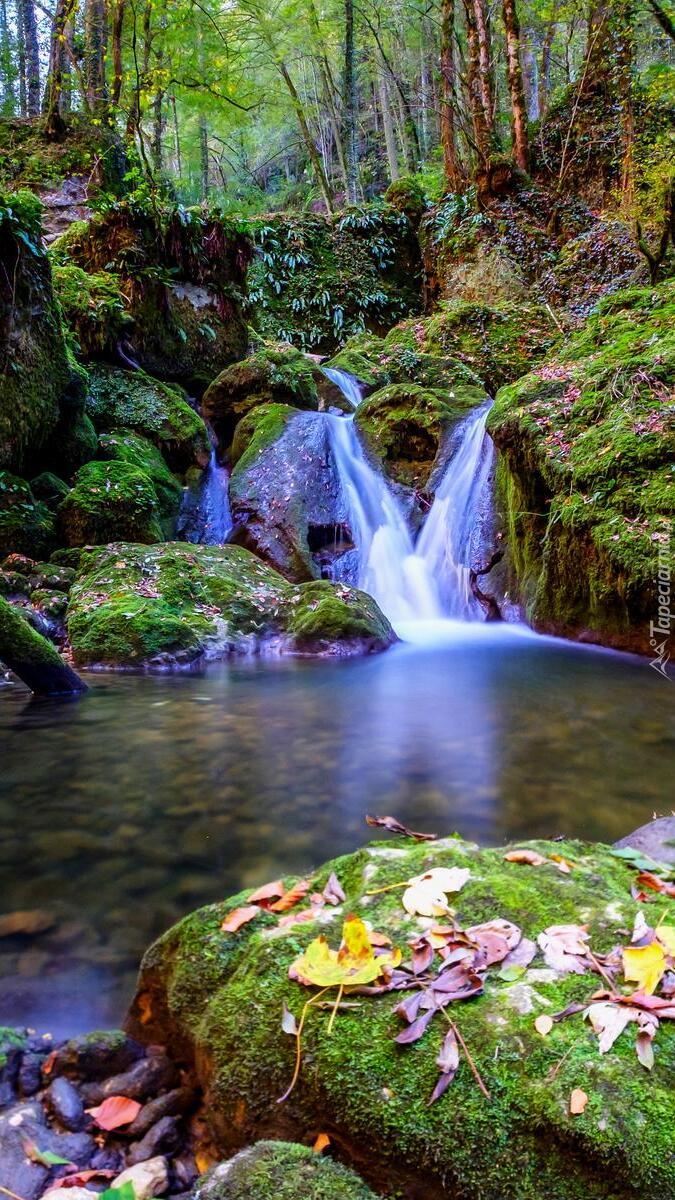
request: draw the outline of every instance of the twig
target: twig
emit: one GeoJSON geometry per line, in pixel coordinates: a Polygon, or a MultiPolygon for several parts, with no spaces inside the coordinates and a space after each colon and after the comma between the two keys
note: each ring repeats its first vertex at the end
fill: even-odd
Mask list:
{"type": "Polygon", "coordinates": [[[613,994],[616,992],[616,987],[615,983],[606,972],[598,960],[589,948],[587,952],[590,959],[598,972],[607,984],[613,994]]]}
{"type": "Polygon", "coordinates": [[[488,1100],[491,1101],[491,1095],[482,1079],[465,1041],[457,1026],[445,1011],[445,1009],[441,1009],[463,1051],[469,1066],[476,1082],[481,1091],[488,1100]]]}
{"type": "Polygon", "coordinates": [[[561,333],[561,334],[565,334],[564,328],[557,318],[550,304],[545,303],[545,307],[548,311],[555,324],[561,333]]]}
{"type": "Polygon", "coordinates": [[[304,1006],[301,1015],[296,1034],[296,1056],[294,1072],[291,1082],[285,1093],[276,1102],[281,1103],[285,1101],[291,1093],[297,1081],[299,1075],[301,1064],[301,1036],[308,1011],[311,1006],[323,995],[330,989],[326,987],[322,989],[307,1001],[304,1006]]]}
{"type": "Polygon", "coordinates": [[[11,1198],[11,1200],[24,1200],[24,1198],[17,1195],[17,1194],[1,1185],[0,1186],[0,1193],[1,1193],[11,1198]]]}
{"type": "Polygon", "coordinates": [[[333,1006],[327,1029],[327,1036],[331,1035],[334,1022],[337,1011],[344,991],[344,984],[340,983],[339,987],[337,997],[333,1006]]]}
{"type": "Polygon", "coordinates": [[[554,1067],[550,1070],[546,1080],[546,1082],[553,1082],[557,1076],[558,1073],[563,1064],[574,1048],[574,1045],[571,1045],[554,1067]]]}
{"type": "Polygon", "coordinates": [[[408,886],[409,882],[408,880],[400,882],[386,885],[376,889],[367,891],[365,894],[370,896],[379,894],[399,888],[408,886]]]}

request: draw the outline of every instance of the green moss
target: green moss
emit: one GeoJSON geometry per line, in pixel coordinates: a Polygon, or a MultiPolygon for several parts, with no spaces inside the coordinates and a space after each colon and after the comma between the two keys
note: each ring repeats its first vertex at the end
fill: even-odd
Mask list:
{"type": "Polygon", "coordinates": [[[54,509],[69,491],[67,483],[53,472],[45,471],[31,481],[30,486],[36,499],[44,501],[50,509],[54,509]]]}
{"type": "Polygon", "coordinates": [[[231,478],[231,486],[236,491],[238,482],[263,451],[281,436],[288,422],[296,413],[296,409],[287,405],[278,403],[261,405],[242,418],[236,427],[231,446],[231,457],[234,467],[231,478]]]}
{"type": "Polygon", "coordinates": [[[292,652],[341,653],[385,648],[393,638],[392,630],[373,601],[360,592],[326,583],[295,587],[249,552],[237,546],[188,546],[179,542],[160,546],[118,544],[82,554],[77,581],[71,590],[68,626],[75,659],[81,664],[104,663],[115,666],[145,666],[188,662],[200,657],[222,657],[235,651],[249,651],[271,640],[292,652]]]}
{"type": "Polygon", "coordinates": [[[203,466],[208,462],[210,447],[207,431],[203,421],[187,402],[181,390],[152,378],[141,371],[128,371],[96,364],[91,371],[91,384],[86,406],[87,412],[98,431],[107,431],[117,428],[129,428],[153,441],[162,450],[171,466],[180,471],[186,470],[193,464],[203,466]]]}
{"type": "Polygon", "coordinates": [[[43,589],[37,589],[32,592],[30,597],[31,605],[46,616],[53,619],[58,620],[64,617],[68,607],[68,599],[61,591],[50,591],[43,589]]]}
{"type": "Polygon", "coordinates": [[[41,189],[58,186],[63,180],[75,175],[86,174],[90,193],[94,191],[97,183],[110,189],[119,187],[125,162],[117,137],[106,125],[91,122],[83,115],[71,114],[68,119],[68,126],[64,139],[56,140],[47,136],[41,118],[28,121],[24,118],[0,117],[0,185],[41,189]]]}
{"type": "Polygon", "coordinates": [[[125,330],[132,322],[125,310],[119,277],[105,272],[91,274],[72,264],[53,267],[53,278],[55,290],[65,322],[75,338],[80,353],[88,358],[113,354],[117,343],[125,330]]]}
{"type": "Polygon", "coordinates": [[[59,668],[63,665],[57,650],[50,642],[30,626],[17,609],[0,597],[0,659],[8,664],[32,665],[36,667],[59,668]]]}
{"type": "Polygon", "coordinates": [[[152,442],[128,429],[117,429],[108,434],[102,434],[99,439],[99,449],[100,457],[106,460],[123,462],[139,469],[152,481],[157,497],[159,512],[163,530],[166,537],[170,537],[174,530],[182,499],[182,488],[180,482],[170,471],[160,452],[152,442]]]}
{"type": "Polygon", "coordinates": [[[0,557],[14,552],[32,557],[42,557],[47,555],[56,543],[54,516],[45,503],[36,499],[27,481],[0,469],[0,557]]]}
{"type": "Polygon", "coordinates": [[[157,496],[151,480],[144,472],[126,462],[92,462],[80,469],[75,478],[73,489],[59,507],[59,520],[68,544],[72,546],[107,543],[119,538],[150,543],[162,540],[157,496]]]}
{"type": "Polygon", "coordinates": [[[262,1141],[241,1153],[234,1159],[216,1168],[197,1184],[195,1200],[300,1200],[367,1200],[375,1200],[374,1194],[353,1171],[313,1151],[310,1147],[284,1142],[268,1142],[262,1141]]]}
{"type": "Polygon", "coordinates": [[[202,400],[202,412],[215,431],[222,446],[229,446],[237,421],[260,405],[283,404],[302,409],[317,409],[319,400],[312,365],[306,356],[289,345],[268,345],[243,360],[228,367],[210,384],[202,400]]]}
{"type": "Polygon", "coordinates": [[[675,372],[674,300],[672,283],[656,289],[635,289],[602,302],[580,331],[568,341],[553,361],[499,393],[488,425],[503,455],[499,476],[502,503],[509,526],[513,578],[534,624],[570,635],[583,633],[608,643],[649,652],[649,624],[656,614],[660,556],[668,555],[669,532],[675,510],[675,449],[669,392],[675,372]],[[586,563],[583,573],[578,570],[580,554],[586,563]]]}
{"type": "Polygon", "coordinates": [[[297,1015],[309,992],[288,978],[288,966],[320,929],[337,946],[345,913],[359,913],[400,946],[419,933],[421,922],[404,914],[398,890],[365,895],[438,865],[468,867],[472,875],[453,903],[460,927],[499,917],[514,921],[531,940],[551,924],[587,923],[594,951],[606,954],[631,929],[638,907],[631,897],[631,871],[604,848],[575,843],[527,843],[542,854],[561,853],[575,864],[569,876],[551,866],[536,868],[504,862],[504,850],[481,850],[456,838],[430,845],[378,844],[324,866],[313,877],[317,891],[334,869],[347,895],[346,903],[319,923],[272,930],[269,913],[230,937],[218,931],[224,915],[245,899],[245,894],[192,915],[166,935],[147,955],[141,977],[142,1011],[153,1016],[143,1036],[173,1040],[192,1050],[208,1092],[212,1119],[226,1149],[291,1120],[298,1133],[328,1127],[347,1151],[368,1145],[366,1177],[416,1187],[424,1194],[482,1200],[655,1200],[675,1187],[675,1168],[669,1148],[675,1111],[670,1075],[675,1065],[675,1031],[664,1021],[657,1036],[655,1070],[647,1074],[634,1057],[634,1031],[624,1033],[609,1054],[600,1056],[595,1035],[579,1015],[559,1023],[546,1039],[535,1032],[534,1017],[589,998],[598,987],[594,974],[558,976],[536,960],[517,982],[506,982],[490,969],[483,995],[450,1009],[492,1098],[488,1101],[480,1092],[464,1057],[449,1091],[431,1108],[427,1102],[437,1077],[436,1057],[445,1027],[437,1020],[419,1043],[403,1049],[393,1041],[400,1028],[391,995],[357,997],[359,1008],[342,1010],[329,1037],[326,1012],[310,1011],[303,1036],[304,1064],[296,1091],[283,1107],[276,1104],[292,1075],[294,1043],[279,1030],[283,1002],[297,1015]],[[582,1118],[569,1116],[569,1097],[573,1087],[584,1087],[590,1102],[582,1118]]]}
{"type": "Polygon", "coordinates": [[[47,462],[62,471],[70,479],[80,467],[92,460],[97,455],[98,441],[95,428],[89,416],[79,411],[68,412],[60,419],[45,456],[47,462]]]}

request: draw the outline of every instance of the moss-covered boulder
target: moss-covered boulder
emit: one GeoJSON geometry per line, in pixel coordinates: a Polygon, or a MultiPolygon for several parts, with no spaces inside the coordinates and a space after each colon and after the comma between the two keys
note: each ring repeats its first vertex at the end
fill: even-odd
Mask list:
{"type": "Polygon", "coordinates": [[[189,405],[181,389],[158,381],[141,371],[124,370],[97,363],[91,370],[90,386],[86,404],[86,411],[98,431],[108,431],[118,428],[131,429],[147,438],[159,447],[171,468],[182,473],[194,465],[203,467],[209,462],[210,444],[207,430],[202,419],[189,405]]]}
{"type": "Polygon", "coordinates": [[[460,421],[474,408],[488,399],[480,388],[463,385],[448,391],[427,389],[411,384],[395,384],[375,392],[360,404],[355,417],[356,426],[369,451],[382,462],[386,473],[397,482],[422,492],[433,486],[434,469],[445,465],[450,448],[452,432],[460,421]]]}
{"type": "Polygon", "coordinates": [[[280,344],[259,349],[249,357],[226,368],[210,385],[202,398],[201,411],[213,428],[222,447],[229,447],[237,422],[255,407],[265,404],[285,404],[301,409],[317,409],[319,398],[314,376],[316,370],[305,355],[289,345],[280,344]]]}
{"type": "Polygon", "coordinates": [[[164,668],[224,657],[232,653],[271,650],[298,654],[343,655],[374,652],[388,647],[395,638],[388,622],[370,596],[356,590],[322,581],[293,586],[246,550],[237,546],[190,546],[180,543],[150,546],[120,543],[83,553],[70,598],[68,630],[76,663],[141,669],[164,668]]]}
{"type": "Polygon", "coordinates": [[[121,293],[119,277],[107,272],[90,273],[71,263],[53,267],[54,289],[60,304],[64,321],[74,337],[80,354],[85,358],[114,357],[119,340],[132,325],[132,321],[125,309],[124,299],[121,293]]]}
{"type": "Polygon", "coordinates": [[[634,289],[602,302],[581,331],[571,338],[548,363],[499,393],[488,426],[501,453],[498,477],[508,533],[512,583],[534,625],[539,629],[645,653],[653,652],[651,622],[659,622],[659,573],[668,573],[672,559],[672,524],[675,513],[675,435],[673,431],[672,387],[675,376],[675,290],[672,282],[658,288],[634,289]]]}
{"type": "Polygon", "coordinates": [[[137,542],[149,543],[162,541],[163,534],[159,521],[160,514],[158,498],[152,481],[144,471],[124,461],[98,462],[86,464],[76,475],[73,488],[59,507],[59,523],[67,544],[74,547],[108,543],[118,539],[130,539],[137,542]]]}
{"type": "Polygon", "coordinates": [[[196,1184],[193,1193],[194,1200],[375,1200],[375,1195],[352,1170],[302,1145],[278,1141],[261,1141],[218,1166],[196,1184]]]}
{"type": "Polygon", "coordinates": [[[565,243],[552,267],[541,279],[541,287],[557,308],[564,308],[578,316],[586,316],[599,301],[607,295],[640,284],[647,284],[649,277],[646,260],[637,249],[633,230],[624,222],[617,220],[610,221],[598,220],[587,230],[565,243]]]}
{"type": "Polygon", "coordinates": [[[349,337],[366,329],[381,334],[400,318],[421,309],[421,267],[418,241],[411,223],[406,215],[390,205],[372,204],[328,217],[312,214],[283,213],[254,218],[248,223],[257,252],[249,270],[249,304],[253,326],[265,337],[290,343],[320,353],[332,353],[349,337]]]}
{"type": "Polygon", "coordinates": [[[28,688],[36,694],[47,695],[71,694],[86,690],[85,686],[72,669],[61,657],[53,645],[29,625],[19,610],[0,597],[0,660],[24,682],[28,688]]]}
{"type": "Polygon", "coordinates": [[[50,509],[54,510],[67,494],[69,490],[68,484],[59,476],[46,470],[35,477],[30,483],[31,490],[35,498],[45,502],[50,509]]]}
{"type": "Polygon", "coordinates": [[[461,383],[482,387],[480,374],[459,359],[446,353],[441,345],[427,338],[427,319],[400,322],[382,339],[370,334],[355,335],[325,366],[336,368],[356,377],[367,393],[392,383],[405,384],[413,383],[423,388],[446,389],[461,383]]]}
{"type": "MultiPolygon", "coordinates": [[[[432,844],[377,843],[325,865],[310,876],[310,891],[321,892],[334,871],[347,897],[340,906],[319,908],[307,923],[289,924],[263,910],[235,933],[222,932],[223,919],[236,907],[247,903],[248,891],[194,913],[164,935],[145,955],[130,1029],[145,1041],[167,1042],[175,1053],[194,1065],[203,1084],[211,1127],[224,1152],[291,1128],[299,1140],[325,1129],[371,1184],[384,1194],[427,1200],[541,1200],[660,1200],[675,1189],[672,1131],[675,1120],[675,1026],[664,1019],[656,1037],[653,1071],[641,1067],[635,1052],[636,1025],[621,1035],[609,1053],[600,1055],[596,1035],[580,1011],[605,984],[588,959],[582,974],[564,973],[546,961],[536,939],[550,926],[585,925],[595,956],[627,943],[640,905],[630,895],[635,872],[606,848],[575,842],[530,842],[524,847],[549,860],[538,867],[505,860],[505,849],[482,849],[453,837],[432,844]],[[302,1032],[303,1061],[297,1085],[285,1102],[279,1103],[293,1076],[296,1041],[281,1028],[284,1005],[298,1018],[304,1003],[318,992],[288,977],[291,965],[319,932],[337,949],[345,916],[356,913],[410,958],[410,946],[439,920],[409,916],[402,906],[402,883],[433,868],[457,868],[468,873],[460,893],[450,896],[455,925],[462,930],[499,919],[514,923],[530,943],[520,963],[487,967],[480,992],[445,1008],[465,1044],[454,1081],[434,1104],[428,1102],[440,1075],[436,1061],[449,1024],[438,1013],[424,1035],[411,1046],[394,1041],[407,1026],[394,1007],[414,997],[414,988],[377,995],[351,995],[328,1031],[329,1012],[310,1008],[302,1032]],[[574,1003],[581,1009],[542,1036],[534,1026],[537,1016],[558,1014],[574,1003]],[[589,1097],[583,1114],[570,1115],[570,1096],[577,1087],[589,1097]],[[567,874],[556,868],[560,857],[573,864],[567,874]],[[490,1097],[478,1085],[471,1063],[490,1097]]],[[[435,975],[442,961],[436,952],[428,970],[435,975]]]]}
{"type": "Polygon", "coordinates": [[[107,434],[102,434],[98,442],[100,458],[109,461],[123,462],[143,472],[152,482],[157,498],[160,519],[163,531],[167,538],[173,534],[181,505],[183,492],[181,483],[169,469],[161,453],[152,442],[128,429],[116,429],[107,434]]]}
{"type": "Polygon", "coordinates": [[[31,192],[20,191],[12,194],[0,192],[0,261],[4,265],[0,277],[0,467],[19,472],[35,467],[59,422],[63,397],[74,384],[74,374],[53,292],[49,261],[41,247],[41,205],[31,192]]]}
{"type": "Polygon", "coordinates": [[[38,558],[46,557],[56,545],[55,515],[45,502],[36,498],[28,482],[0,469],[0,556],[16,553],[38,558]]]}

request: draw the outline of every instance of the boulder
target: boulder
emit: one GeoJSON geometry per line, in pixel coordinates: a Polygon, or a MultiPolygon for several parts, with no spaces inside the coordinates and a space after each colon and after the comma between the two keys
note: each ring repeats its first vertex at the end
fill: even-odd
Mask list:
{"type": "Polygon", "coordinates": [[[208,463],[211,449],[207,430],[200,416],[190,407],[181,389],[158,381],[141,371],[124,370],[100,364],[92,367],[86,410],[97,431],[104,432],[122,428],[131,430],[153,442],[162,452],[170,468],[182,473],[194,465],[204,467],[208,463]]]}
{"type": "Polygon", "coordinates": [[[110,433],[101,435],[98,441],[100,457],[105,460],[124,462],[140,470],[151,480],[157,497],[158,509],[163,532],[166,537],[171,537],[175,530],[176,521],[180,511],[183,494],[181,483],[169,469],[161,453],[152,442],[128,429],[113,429],[110,433]]]}
{"type": "Polygon", "coordinates": [[[0,660],[24,682],[29,689],[38,695],[58,695],[82,692],[86,687],[50,642],[31,627],[18,610],[0,596],[0,660]]]}
{"type": "Polygon", "coordinates": [[[249,357],[228,367],[217,376],[206,390],[202,400],[201,411],[216,433],[221,447],[229,447],[238,421],[257,406],[274,403],[288,405],[303,409],[317,409],[319,401],[314,375],[316,371],[307,357],[289,345],[282,344],[259,349],[249,357]]]}
{"type": "Polygon", "coordinates": [[[55,547],[57,542],[54,515],[45,502],[36,498],[28,482],[4,470],[0,470],[0,557],[14,553],[43,558],[55,547]]]}
{"type": "Polygon", "coordinates": [[[181,543],[148,546],[119,543],[83,552],[78,575],[70,595],[68,629],[74,657],[77,664],[159,670],[189,665],[237,653],[261,652],[267,649],[297,654],[344,655],[383,650],[395,640],[391,627],[373,600],[361,591],[323,581],[294,586],[248,551],[237,546],[191,546],[181,543]]]}
{"type": "Polygon", "coordinates": [[[51,1076],[64,1075],[71,1079],[92,1081],[102,1079],[123,1072],[144,1056],[145,1051],[141,1044],[120,1030],[104,1030],[76,1036],[59,1047],[52,1063],[51,1076]]]}
{"type": "Polygon", "coordinates": [[[675,864],[675,816],[669,816],[655,819],[639,827],[630,834],[614,843],[615,848],[631,848],[659,863],[675,864]]]}
{"type": "Polygon", "coordinates": [[[59,507],[59,522],[68,545],[73,547],[109,543],[117,538],[149,543],[161,541],[163,536],[159,520],[159,502],[152,481],[146,473],[126,462],[92,462],[81,468],[75,477],[73,488],[59,507]]]}
{"type": "Polygon", "coordinates": [[[0,1115],[0,1188],[26,1200],[39,1200],[45,1191],[50,1177],[50,1168],[29,1158],[26,1152],[27,1144],[86,1168],[96,1148],[93,1138],[86,1134],[59,1134],[48,1126],[41,1106],[36,1100],[13,1106],[0,1115]]]}
{"type": "MultiPolygon", "coordinates": [[[[548,362],[499,392],[487,426],[500,452],[497,475],[499,498],[508,536],[511,587],[533,625],[542,631],[653,655],[665,636],[660,624],[659,580],[672,558],[670,527],[675,510],[673,475],[675,441],[666,405],[675,370],[675,286],[672,281],[657,288],[633,289],[602,301],[584,325],[548,362]]],[[[666,638],[669,618],[663,615],[666,638]]]]}
{"type": "Polygon", "coordinates": [[[192,1194],[194,1200],[272,1200],[333,1200],[375,1200],[375,1195],[354,1171],[313,1151],[310,1147],[282,1141],[261,1141],[214,1168],[196,1184],[192,1194]]]}
{"type": "MultiPolygon", "coordinates": [[[[587,1002],[606,986],[590,959],[572,964],[545,952],[539,936],[552,927],[584,925],[595,957],[627,943],[640,908],[630,890],[637,873],[608,848],[575,841],[532,842],[488,850],[452,837],[433,842],[380,842],[328,863],[310,875],[310,892],[321,893],[334,872],[345,894],[344,903],[315,910],[314,919],[290,925],[265,909],[232,934],[221,929],[225,918],[249,899],[248,891],[195,912],[161,937],[145,956],[128,1026],[136,1036],[166,1044],[195,1069],[204,1091],[210,1128],[224,1155],[265,1137],[293,1135],[310,1143],[323,1130],[376,1190],[416,1200],[573,1200],[661,1200],[675,1189],[672,1129],[675,1118],[675,1023],[663,1019],[654,1040],[654,1068],[648,1072],[636,1058],[636,1024],[627,1027],[607,1053],[600,1053],[597,1035],[582,1013],[587,1002]],[[449,1027],[438,1012],[421,1038],[394,1008],[415,998],[414,977],[397,993],[352,994],[328,1027],[335,988],[307,1013],[302,1028],[300,1077],[285,1101],[296,1059],[296,1039],[281,1028],[284,1005],[298,1020],[305,1004],[319,993],[288,970],[319,933],[337,950],[346,916],[358,915],[410,960],[410,947],[440,921],[410,914],[402,905],[403,883],[438,868],[455,872],[451,923],[463,931],[498,920],[512,923],[492,928],[482,980],[467,982],[471,997],[453,1000],[445,1010],[461,1035],[457,1074],[434,1104],[429,1101],[440,1077],[437,1059],[449,1027]],[[512,931],[513,960],[504,961],[490,939],[501,928],[512,931]],[[563,1013],[571,1004],[579,1007],[544,1033],[534,1026],[536,1018],[563,1013]],[[582,1113],[572,1114],[569,1099],[576,1088],[588,1096],[582,1113]],[[395,1037],[410,1027],[412,1045],[397,1044],[395,1037]],[[507,849],[520,851],[515,861],[506,860],[507,849]]],[[[418,970],[436,975],[443,963],[437,952],[427,967],[420,956],[418,970]]],[[[620,958],[616,977],[619,990],[625,990],[620,958]]]]}

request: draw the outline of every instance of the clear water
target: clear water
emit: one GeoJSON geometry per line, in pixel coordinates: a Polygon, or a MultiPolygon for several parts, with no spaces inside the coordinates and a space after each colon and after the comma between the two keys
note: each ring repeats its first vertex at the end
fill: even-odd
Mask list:
{"type": "Polygon", "coordinates": [[[417,644],[400,644],[384,655],[344,662],[258,661],[211,666],[205,676],[93,676],[90,693],[80,703],[39,704],[18,687],[0,688],[0,788],[2,912],[43,908],[54,925],[36,936],[0,937],[0,1023],[19,1022],[67,1033],[119,1021],[131,991],[139,958],[150,940],[188,910],[285,872],[302,871],[371,837],[363,822],[365,812],[393,813],[411,826],[443,833],[455,831],[488,845],[507,838],[566,833],[612,840],[672,805],[675,741],[671,685],[637,659],[535,636],[515,626],[422,622],[406,628],[417,644]]]}

